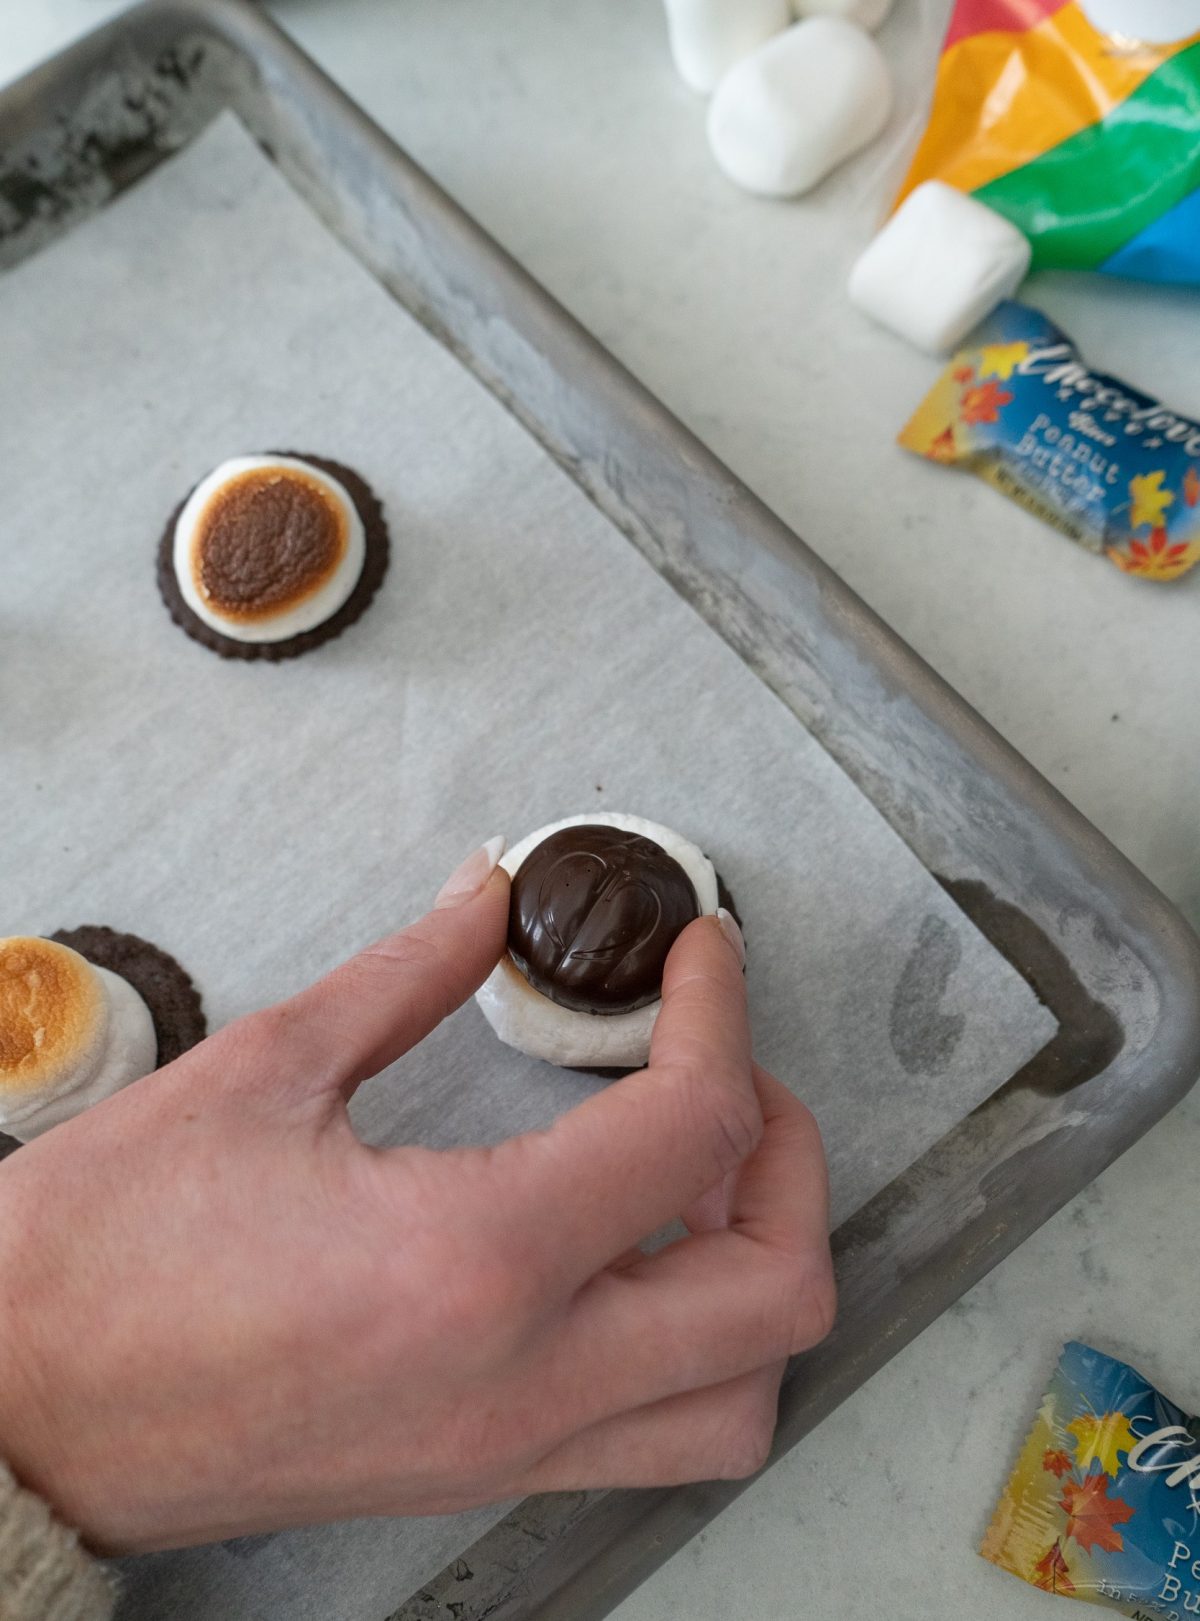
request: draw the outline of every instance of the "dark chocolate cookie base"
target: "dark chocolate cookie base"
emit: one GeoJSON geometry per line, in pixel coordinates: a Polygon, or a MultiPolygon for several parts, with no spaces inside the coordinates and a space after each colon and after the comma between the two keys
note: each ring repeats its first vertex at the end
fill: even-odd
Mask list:
{"type": "MultiPolygon", "coordinates": [[[[618,1067],[596,1068],[589,1068],[581,1066],[568,1066],[575,1072],[589,1075],[605,1081],[616,1081],[638,1071],[618,1067]]],[[[731,895],[721,875],[717,872],[718,900],[719,906],[729,911],[733,916],[741,929],[742,920],[731,895]]]]}
{"type": "MultiPolygon", "coordinates": [[[[127,980],[140,994],[150,1010],[157,1040],[157,1068],[161,1068],[204,1039],[207,1028],[200,997],[189,975],[173,957],[139,937],[102,926],[82,926],[73,930],[58,930],[49,938],[78,952],[96,966],[106,968],[127,980]]],[[[0,1131],[0,1161],[22,1146],[19,1140],[0,1131]]]]}
{"type": "Polygon", "coordinates": [[[50,938],[77,951],[96,966],[110,970],[128,981],[144,1000],[151,1014],[157,1039],[157,1069],[166,1066],[203,1039],[208,1032],[201,999],[189,975],[173,957],[139,937],[102,926],[82,926],[74,929],[56,931],[50,938]]]}
{"type": "Polygon", "coordinates": [[[350,597],[334,615],[311,630],[277,642],[247,643],[221,634],[202,621],[184,601],[176,578],[173,559],[175,527],[190,492],[172,513],[158,545],[157,580],[160,593],[173,621],[192,639],[222,657],[230,659],[279,661],[297,657],[337,637],[361,617],[379,589],[388,567],[391,546],[381,503],[364,479],[352,469],[334,461],[298,451],[271,450],[263,454],[289,457],[307,462],[337,480],[347,490],[364,526],[365,552],[362,572],[350,597]]]}

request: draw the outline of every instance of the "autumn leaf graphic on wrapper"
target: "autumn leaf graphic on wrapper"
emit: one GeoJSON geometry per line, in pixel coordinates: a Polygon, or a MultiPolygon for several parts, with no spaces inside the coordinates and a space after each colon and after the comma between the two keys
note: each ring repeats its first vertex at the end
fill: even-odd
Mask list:
{"type": "Polygon", "coordinates": [[[1029,343],[1023,340],[1019,340],[1005,344],[986,345],[981,351],[979,373],[982,378],[996,377],[1006,381],[1010,379],[1016,366],[1026,359],[1030,351],[1029,343]]]}
{"type": "Polygon", "coordinates": [[[1077,1443],[1068,1435],[1052,1395],[1047,1393],[1016,1465],[1000,1497],[980,1550],[983,1557],[1045,1591],[1067,1593],[1077,1584],[1063,1546],[1066,1519],[1059,1502],[1061,1484],[1055,1469],[1047,1471],[1047,1458],[1065,1459],[1067,1474],[1074,1469],[1069,1452],[1077,1443]]]}
{"type": "Polygon", "coordinates": [[[1124,573],[1162,581],[1176,578],[1200,561],[1200,542],[1187,543],[1183,542],[1169,543],[1165,528],[1154,529],[1148,543],[1135,538],[1131,540],[1127,553],[1115,548],[1109,548],[1109,557],[1124,573]]]}
{"type": "Polygon", "coordinates": [[[1088,1412],[1071,1418],[1061,1413],[1052,1394],[1048,1393],[999,1501],[981,1549],[983,1556],[1045,1592],[1088,1597],[1095,1583],[1090,1560],[1098,1554],[1124,1551],[1124,1541],[1119,1528],[1134,1517],[1134,1507],[1109,1492],[1136,1438],[1127,1415],[1121,1411],[1088,1412]]]}
{"type": "MultiPolygon", "coordinates": [[[[1163,488],[1165,473],[1160,470],[1149,474],[1134,476],[1130,481],[1130,529],[1150,526],[1151,534],[1148,541],[1132,537],[1126,550],[1114,547],[1108,549],[1109,558],[1124,572],[1149,579],[1163,581],[1177,578],[1200,560],[1200,542],[1169,541],[1166,525],[1166,509],[1174,504],[1175,498],[1171,491],[1163,488]]],[[[1191,468],[1184,480],[1184,496],[1188,506],[1194,505],[1193,494],[1200,498],[1200,476],[1192,483],[1196,470],[1191,468]]]]}
{"type": "Polygon", "coordinates": [[[1136,1443],[1136,1437],[1124,1412],[1117,1411],[1100,1415],[1090,1414],[1077,1418],[1066,1426],[1068,1433],[1075,1437],[1075,1465],[1083,1475],[1087,1475],[1097,1460],[1106,1475],[1115,1477],[1120,1471],[1118,1452],[1128,1452],[1136,1443]]]}
{"type": "Polygon", "coordinates": [[[1129,485],[1131,505],[1130,528],[1148,527],[1153,530],[1164,526],[1166,510],[1175,500],[1171,492],[1162,488],[1166,472],[1159,470],[1152,473],[1133,476],[1129,485]]]}
{"type": "Polygon", "coordinates": [[[1075,1584],[1070,1580],[1069,1566],[1063,1554],[1061,1543],[1056,1541],[1033,1567],[1032,1585],[1044,1591],[1066,1595],[1075,1594],[1075,1584]]]}
{"type": "Polygon", "coordinates": [[[1067,1481],[1059,1504],[1068,1516],[1065,1538],[1074,1540],[1089,1554],[1097,1547],[1107,1552],[1121,1552],[1124,1546],[1122,1534],[1115,1528],[1133,1518],[1134,1508],[1120,1498],[1108,1498],[1109,1478],[1105,1473],[1093,1473],[1086,1476],[1082,1483],[1067,1481]]]}
{"type": "Polygon", "coordinates": [[[999,420],[999,410],[1013,401],[1013,394],[1002,389],[994,380],[966,388],[961,398],[960,409],[961,420],[968,425],[993,424],[999,420]]]}
{"type": "Polygon", "coordinates": [[[949,425],[937,437],[932,440],[926,453],[927,458],[934,461],[946,463],[951,463],[957,459],[957,449],[953,426],[949,425]]]}

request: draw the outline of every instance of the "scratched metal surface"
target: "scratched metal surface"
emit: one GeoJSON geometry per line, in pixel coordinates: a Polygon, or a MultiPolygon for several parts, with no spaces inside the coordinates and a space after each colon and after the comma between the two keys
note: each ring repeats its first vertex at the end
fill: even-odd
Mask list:
{"type": "MultiPolygon", "coordinates": [[[[15,262],[98,207],[231,105],[313,207],[394,294],[490,386],[611,519],[817,736],[968,914],[1031,983],[1060,1020],[1060,1035],[1023,1071],[834,1235],[841,1288],[840,1324],[828,1343],[794,1363],[784,1389],[775,1455],[789,1447],[1174,1104],[1200,1073],[1200,943],[1155,890],[473,223],[266,20],[241,0],[152,0],[0,96],[0,265],[15,262]]],[[[529,1500],[395,1613],[391,1621],[521,1621],[600,1617],[739,1492],[744,1482],[529,1500]]]]}

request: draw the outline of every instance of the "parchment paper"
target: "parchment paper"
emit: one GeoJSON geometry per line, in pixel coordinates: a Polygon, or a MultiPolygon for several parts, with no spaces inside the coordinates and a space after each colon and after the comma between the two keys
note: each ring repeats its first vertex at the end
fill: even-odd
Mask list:
{"type": "MultiPolygon", "coordinates": [[[[288,993],[424,908],[445,874],[478,841],[592,807],[629,810],[675,825],[711,853],[745,917],[758,1054],[816,1109],[831,1157],[836,1221],[851,1213],[1016,1071],[1049,1039],[1055,1024],[833,762],[481,387],[385,294],[307,210],[232,118],[0,286],[1,655],[4,806],[3,932],[40,932],[92,921],[139,932],[177,955],[198,981],[212,1027],[288,993]],[[384,499],[393,532],[393,565],[381,594],[360,624],[314,655],[281,665],[224,663],[170,623],[154,584],[155,543],[174,504],[221,458],[267,447],[324,453],[358,467],[384,499]]],[[[491,1509],[455,1520],[365,1522],[126,1562],[122,1618],[381,1617],[500,1516],[491,1509]]],[[[478,1143],[547,1121],[597,1085],[502,1049],[470,1004],[421,1048],[360,1092],[353,1117],[370,1142],[478,1143]]]]}

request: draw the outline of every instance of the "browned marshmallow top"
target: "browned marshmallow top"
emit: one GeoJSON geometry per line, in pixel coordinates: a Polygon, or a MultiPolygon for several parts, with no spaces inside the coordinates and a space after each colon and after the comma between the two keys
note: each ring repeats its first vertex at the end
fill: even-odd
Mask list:
{"type": "Polygon", "coordinates": [[[222,485],[207,502],[199,518],[191,562],[197,591],[221,616],[249,621],[269,618],[303,601],[327,583],[345,556],[348,540],[346,519],[337,502],[319,480],[293,467],[267,466],[243,472],[222,485]]]}
{"type": "Polygon", "coordinates": [[[85,959],[62,945],[37,937],[17,937],[0,940],[0,1095],[16,1093],[41,1085],[67,1071],[103,1039],[107,1015],[103,992],[96,975],[85,959]]]}

